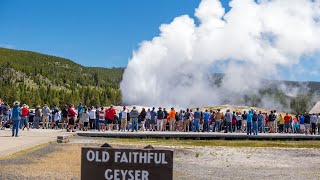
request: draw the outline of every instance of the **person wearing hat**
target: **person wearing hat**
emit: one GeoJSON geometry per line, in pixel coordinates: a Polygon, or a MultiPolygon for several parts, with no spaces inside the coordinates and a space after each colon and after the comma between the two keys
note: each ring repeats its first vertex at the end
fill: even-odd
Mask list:
{"type": "Polygon", "coordinates": [[[12,123],[12,137],[18,137],[19,128],[21,117],[21,108],[19,107],[20,103],[17,101],[15,101],[12,110],[12,119],[11,117],[12,123]]]}
{"type": "Polygon", "coordinates": [[[20,127],[23,131],[25,127],[29,130],[29,125],[28,120],[29,114],[29,110],[26,104],[24,104],[22,105],[21,114],[20,127]]]}

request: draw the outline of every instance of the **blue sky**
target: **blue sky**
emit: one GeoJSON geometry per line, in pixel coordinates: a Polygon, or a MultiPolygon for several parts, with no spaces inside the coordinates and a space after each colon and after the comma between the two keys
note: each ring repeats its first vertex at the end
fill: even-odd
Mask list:
{"type": "MultiPolygon", "coordinates": [[[[199,5],[200,0],[161,0],[156,1],[146,0],[101,0],[87,1],[65,0],[0,0],[0,46],[4,47],[34,51],[57,56],[65,57],[85,66],[118,67],[125,67],[129,59],[132,55],[133,50],[138,48],[139,43],[143,40],[148,40],[159,34],[159,26],[163,23],[170,23],[174,17],[184,14],[188,14],[192,17],[195,8],[199,5]]],[[[224,5],[228,5],[228,0],[223,0],[224,5]]]]}
{"type": "MultiPolygon", "coordinates": [[[[125,67],[129,59],[132,55],[133,50],[137,49],[141,41],[151,39],[159,34],[159,26],[164,23],[169,23],[176,17],[180,15],[187,14],[193,17],[195,8],[199,6],[200,0],[97,0],[91,1],[71,0],[0,0],[0,47],[3,47],[33,51],[67,58],[85,66],[114,67],[125,67]]],[[[313,72],[311,73],[306,72],[301,74],[284,76],[287,79],[318,81],[320,77],[313,72]]],[[[228,6],[229,0],[220,0],[228,12],[231,8],[228,6]]],[[[300,66],[304,65],[309,66],[308,64],[300,64],[300,66]]]]}

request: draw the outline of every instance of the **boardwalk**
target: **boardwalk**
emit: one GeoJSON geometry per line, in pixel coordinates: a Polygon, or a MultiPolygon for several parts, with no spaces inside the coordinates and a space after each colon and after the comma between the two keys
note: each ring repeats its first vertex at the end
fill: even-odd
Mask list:
{"type": "Polygon", "coordinates": [[[320,140],[320,135],[315,135],[293,134],[287,134],[271,133],[273,134],[266,133],[262,133],[257,136],[251,135],[249,136],[244,133],[221,133],[205,132],[207,133],[199,132],[200,133],[194,132],[171,132],[167,131],[163,132],[159,132],[155,131],[156,132],[147,131],[141,132],[143,131],[137,132],[122,132],[114,131],[100,132],[88,131],[82,132],[84,131],[78,131],[77,133],[79,136],[94,137],[118,138],[170,138],[193,139],[212,139],[235,140],[245,139],[256,140],[320,140]]]}

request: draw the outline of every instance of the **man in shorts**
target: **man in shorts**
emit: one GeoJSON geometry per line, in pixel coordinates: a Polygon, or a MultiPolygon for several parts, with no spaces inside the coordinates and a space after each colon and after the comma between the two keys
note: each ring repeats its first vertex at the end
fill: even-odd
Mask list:
{"type": "Polygon", "coordinates": [[[121,125],[120,128],[121,126],[121,131],[125,131],[127,124],[127,111],[125,106],[124,106],[122,111],[121,112],[121,125]]]}
{"type": "Polygon", "coordinates": [[[74,131],[75,119],[77,115],[76,111],[74,110],[74,106],[72,105],[70,105],[68,109],[68,113],[69,121],[68,126],[69,126],[67,130],[68,132],[73,131],[71,132],[76,132],[74,131]]]}
{"type": "Polygon", "coordinates": [[[68,119],[68,108],[66,104],[62,110],[61,115],[62,113],[62,120],[61,129],[63,129],[67,127],[68,119]]]}
{"type": "Polygon", "coordinates": [[[114,118],[116,114],[116,112],[112,105],[111,104],[110,108],[105,111],[106,119],[105,125],[107,126],[107,129],[112,130],[114,129],[114,125],[116,125],[115,121],[114,123],[114,118]]]}
{"type": "Polygon", "coordinates": [[[42,114],[43,128],[44,129],[48,129],[49,119],[50,114],[50,110],[47,105],[43,105],[45,106],[43,107],[41,112],[42,114]]]}

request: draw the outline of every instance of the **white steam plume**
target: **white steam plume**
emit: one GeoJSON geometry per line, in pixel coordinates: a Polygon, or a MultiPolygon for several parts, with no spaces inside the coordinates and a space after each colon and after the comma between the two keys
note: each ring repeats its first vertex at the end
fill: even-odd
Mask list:
{"type": "Polygon", "coordinates": [[[199,26],[187,15],[178,16],[169,24],[161,24],[160,29],[161,34],[150,41],[143,41],[140,47],[133,55],[125,71],[121,85],[123,100],[126,104],[155,105],[173,105],[181,107],[210,105],[226,103],[243,104],[243,95],[255,93],[263,86],[262,79],[269,78],[277,78],[280,73],[279,67],[291,68],[298,64],[302,56],[312,56],[320,50],[320,0],[261,0],[257,2],[253,0],[234,0],[230,2],[231,10],[226,14],[219,0],[203,0],[195,11],[195,16],[200,22],[199,26]],[[221,86],[214,85],[210,74],[217,68],[225,74],[221,86]]]}

